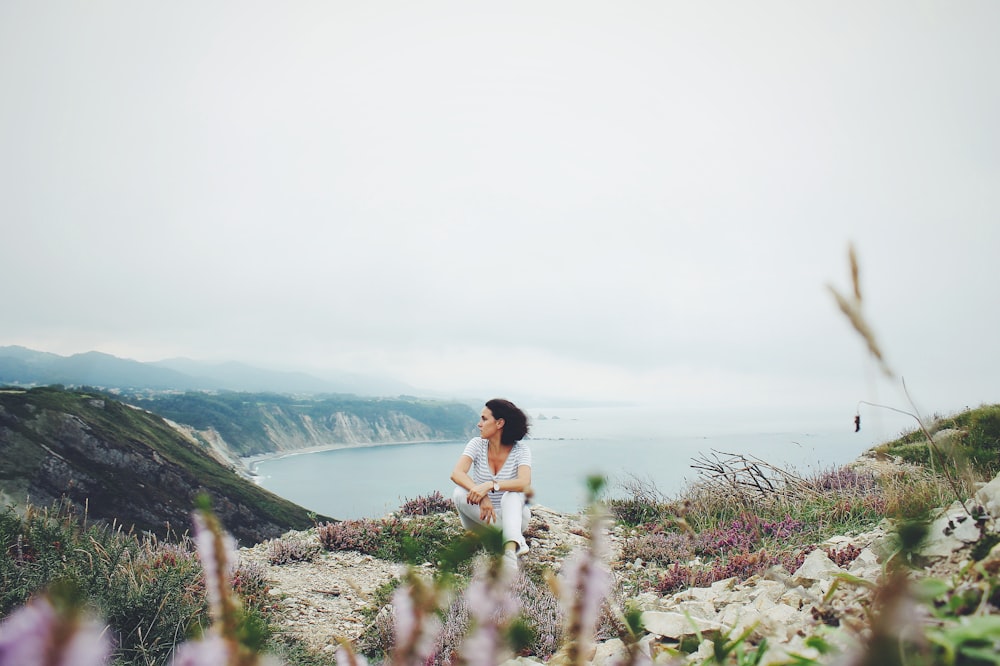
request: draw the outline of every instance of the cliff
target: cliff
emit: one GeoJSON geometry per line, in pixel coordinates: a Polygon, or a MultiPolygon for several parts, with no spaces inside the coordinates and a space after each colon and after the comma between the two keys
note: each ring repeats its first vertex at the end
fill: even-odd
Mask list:
{"type": "Polygon", "coordinates": [[[183,425],[187,433],[230,459],[335,444],[369,444],[464,439],[473,434],[476,412],[466,404],[423,400],[416,398],[364,398],[352,396],[297,397],[264,393],[242,393],[224,392],[215,394],[190,392],[182,394],[161,394],[134,399],[133,403],[183,425]]]}
{"type": "Polygon", "coordinates": [[[159,416],[95,393],[73,392],[50,388],[0,391],[0,500],[3,504],[45,506],[57,501],[70,501],[92,521],[115,521],[125,527],[162,535],[170,530],[187,531],[196,495],[208,493],[218,514],[239,540],[252,543],[313,524],[306,510],[249,482],[217,459],[204,446],[185,436],[159,416]]]}

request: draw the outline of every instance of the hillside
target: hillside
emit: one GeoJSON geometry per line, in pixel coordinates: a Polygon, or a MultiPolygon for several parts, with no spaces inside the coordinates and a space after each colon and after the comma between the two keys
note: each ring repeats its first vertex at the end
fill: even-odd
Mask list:
{"type": "Polygon", "coordinates": [[[207,454],[205,449],[154,414],[124,404],[101,394],[69,391],[52,388],[0,391],[0,500],[5,504],[44,506],[65,497],[92,521],[102,520],[161,535],[172,529],[182,532],[188,528],[196,495],[208,493],[219,515],[242,542],[254,542],[313,524],[306,510],[251,483],[207,454]]]}
{"type": "Polygon", "coordinates": [[[473,435],[477,413],[464,403],[433,401],[410,397],[390,398],[364,398],[353,396],[321,396],[302,398],[270,393],[215,393],[189,392],[182,394],[156,394],[148,397],[134,396],[131,402],[195,430],[191,433],[208,444],[223,440],[227,449],[236,456],[248,456],[335,444],[368,444],[465,439],[473,435]]]}

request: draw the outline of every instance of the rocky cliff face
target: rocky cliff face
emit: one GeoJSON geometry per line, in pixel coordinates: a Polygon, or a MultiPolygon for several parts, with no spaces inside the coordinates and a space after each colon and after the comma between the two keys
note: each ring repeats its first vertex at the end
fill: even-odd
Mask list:
{"type": "Polygon", "coordinates": [[[177,432],[160,417],[107,398],[49,388],[0,392],[0,491],[5,502],[46,507],[59,500],[73,503],[93,521],[103,520],[160,534],[172,529],[182,533],[188,529],[196,495],[208,494],[221,518],[243,542],[254,542],[280,534],[287,529],[311,525],[307,511],[247,481],[209,454],[205,448],[177,432]]]}
{"type": "Polygon", "coordinates": [[[333,445],[355,445],[465,439],[473,435],[477,414],[470,406],[459,403],[424,401],[414,398],[384,399],[378,398],[332,397],[295,400],[289,397],[270,394],[209,394],[189,393],[182,395],[163,395],[137,401],[137,405],[168,418],[205,447],[223,454],[231,460],[241,457],[333,445]]]}
{"type": "Polygon", "coordinates": [[[390,412],[366,419],[351,413],[338,411],[317,419],[305,413],[294,418],[295,423],[289,424],[288,414],[264,413],[264,427],[276,451],[288,451],[332,443],[347,444],[367,444],[426,441],[447,438],[445,434],[407,415],[396,412],[390,412]]]}

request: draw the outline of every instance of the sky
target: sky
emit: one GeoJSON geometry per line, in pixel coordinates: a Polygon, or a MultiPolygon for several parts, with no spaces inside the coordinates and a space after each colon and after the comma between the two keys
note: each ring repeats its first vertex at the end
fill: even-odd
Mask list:
{"type": "Polygon", "coordinates": [[[94,350],[143,361],[182,357],[322,373],[352,372],[391,377],[428,392],[548,400],[640,401],[686,409],[797,409],[852,414],[861,399],[934,414],[999,401],[1000,251],[1000,2],[680,2],[339,2],[43,2],[8,0],[0,4],[0,267],[0,345],[14,344],[65,355],[94,350]],[[850,293],[847,249],[853,243],[859,260],[864,312],[896,376],[883,377],[831,297],[828,284],[850,293]]]}

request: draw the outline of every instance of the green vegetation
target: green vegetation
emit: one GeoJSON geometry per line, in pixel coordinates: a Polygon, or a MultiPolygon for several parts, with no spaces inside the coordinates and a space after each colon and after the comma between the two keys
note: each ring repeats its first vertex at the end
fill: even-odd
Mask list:
{"type": "Polygon", "coordinates": [[[70,503],[47,510],[29,509],[23,518],[9,510],[0,515],[0,615],[5,616],[32,596],[57,581],[71,581],[110,624],[116,645],[115,659],[118,664],[164,663],[178,635],[183,636],[196,629],[205,609],[203,585],[200,581],[200,567],[189,540],[183,537],[167,543],[150,536],[141,537],[110,526],[84,526],[70,503]]]}
{"type": "MultiPolygon", "coordinates": [[[[875,457],[899,456],[911,466],[889,474],[877,474],[865,467],[845,467],[802,478],[762,462],[738,456],[700,460],[701,478],[682,492],[678,499],[668,499],[651,486],[634,483],[626,488],[632,496],[609,501],[609,507],[619,521],[635,530],[624,546],[623,559],[658,563],[669,568],[651,579],[638,572],[629,583],[636,590],[654,589],[663,594],[692,585],[703,586],[735,575],[744,578],[779,564],[791,574],[811,550],[833,535],[867,532],[886,517],[898,521],[927,520],[932,510],[970,497],[977,482],[994,477],[1000,431],[1000,408],[993,405],[937,421],[932,430],[958,429],[947,448],[936,447],[935,461],[911,454],[916,449],[930,451],[928,443],[917,443],[912,433],[874,449],[875,457]],[[941,474],[942,467],[951,471],[951,478],[941,474]]],[[[849,557],[847,553],[829,552],[832,559],[849,557]]]]}
{"type": "Polygon", "coordinates": [[[194,496],[204,490],[216,498],[220,514],[233,525],[234,533],[243,540],[258,541],[293,528],[304,528],[313,524],[306,510],[257,486],[206,454],[204,450],[184,438],[157,415],[128,406],[105,395],[43,387],[25,391],[0,393],[0,427],[6,432],[0,444],[0,488],[12,494],[30,486],[33,496],[56,500],[65,497],[73,501],[93,519],[113,520],[136,529],[164,536],[172,525],[187,525],[194,496]]]}
{"type": "Polygon", "coordinates": [[[972,475],[981,478],[991,478],[1000,472],[1000,405],[988,405],[965,411],[953,416],[936,418],[927,431],[938,440],[933,447],[928,444],[925,434],[918,429],[882,446],[876,448],[877,452],[901,458],[905,461],[927,466],[943,465],[950,473],[972,475]],[[952,430],[957,431],[948,437],[939,437],[952,430]]]}

